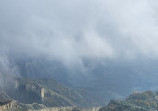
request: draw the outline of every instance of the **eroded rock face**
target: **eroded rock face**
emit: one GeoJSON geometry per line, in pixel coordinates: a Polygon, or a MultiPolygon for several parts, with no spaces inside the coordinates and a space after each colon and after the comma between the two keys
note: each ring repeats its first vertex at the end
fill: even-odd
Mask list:
{"type": "MultiPolygon", "coordinates": [[[[49,108],[38,110],[35,111],[97,111],[101,108],[99,107],[86,108],[74,107],[51,107],[53,108],[49,108]]],[[[27,110],[30,111],[34,111],[32,110],[27,110]]]]}
{"type": "Polygon", "coordinates": [[[12,101],[8,95],[2,91],[0,91],[0,106],[10,103],[12,101]]]}
{"type": "Polygon", "coordinates": [[[18,111],[18,107],[17,102],[11,99],[6,93],[1,90],[0,93],[0,111],[18,111]]]}
{"type": "MultiPolygon", "coordinates": [[[[30,110],[49,111],[72,111],[74,107],[72,106],[79,106],[86,105],[82,107],[86,107],[92,103],[96,103],[92,101],[90,102],[88,102],[85,98],[88,93],[86,94],[79,94],[81,93],[74,90],[64,86],[60,84],[54,80],[50,79],[41,79],[36,80],[20,78],[17,78],[13,85],[15,85],[10,89],[11,88],[5,89],[2,90],[6,92],[7,93],[0,93],[0,100],[1,106],[0,108],[4,110],[5,109],[13,109],[13,107],[16,111],[20,111],[15,108],[17,107],[22,111],[30,110]],[[15,106],[14,108],[13,106],[12,100],[16,100],[17,101],[15,106]],[[7,96],[8,94],[9,96],[9,97],[7,96]]],[[[98,109],[96,108],[79,108],[78,111],[98,111],[98,109]]],[[[10,111],[14,111],[14,110],[10,110],[10,111]]]]}
{"type": "Polygon", "coordinates": [[[13,88],[12,91],[8,90],[6,92],[12,99],[16,100],[21,103],[26,104],[34,104],[32,103],[42,104],[47,107],[56,107],[75,106],[82,106],[86,107],[91,106],[98,106],[98,103],[93,99],[93,96],[87,96],[90,94],[87,92],[86,91],[81,93],[81,91],[79,90],[75,90],[64,86],[56,81],[52,79],[35,79],[17,78],[17,80],[15,82],[14,90],[13,88]]]}
{"type": "Polygon", "coordinates": [[[0,106],[0,111],[10,111],[8,110],[12,111],[17,110],[17,106],[16,101],[12,101],[8,103],[0,106]]]}

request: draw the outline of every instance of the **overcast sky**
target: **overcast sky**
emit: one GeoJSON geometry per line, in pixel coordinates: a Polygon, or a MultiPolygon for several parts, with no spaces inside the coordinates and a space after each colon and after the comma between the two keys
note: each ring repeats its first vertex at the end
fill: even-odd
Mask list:
{"type": "Polygon", "coordinates": [[[30,57],[42,57],[52,59],[56,59],[61,61],[65,63],[69,63],[80,62],[85,58],[94,59],[115,59],[136,59],[141,57],[158,59],[158,7],[158,1],[154,0],[13,0],[0,0],[0,52],[7,53],[13,53],[18,56],[19,55],[30,57]]]}
{"type": "MultiPolygon", "coordinates": [[[[152,89],[157,89],[158,84],[157,80],[158,76],[157,64],[158,56],[158,0],[0,0],[0,86],[7,85],[6,81],[11,81],[15,75],[20,75],[19,73],[18,66],[14,60],[30,58],[33,59],[45,59],[51,62],[54,60],[58,61],[66,66],[66,68],[56,64],[57,69],[61,71],[54,72],[61,72],[61,78],[66,80],[66,77],[72,74],[76,75],[76,79],[70,79],[70,82],[85,86],[95,86],[92,88],[100,88],[99,93],[102,88],[104,94],[107,90],[116,89],[112,91],[116,93],[121,90],[125,93],[128,88],[132,91],[137,88],[152,89]],[[87,61],[91,63],[87,65],[87,61]],[[83,72],[84,78],[82,75],[83,72]]],[[[54,66],[52,64],[52,70],[39,68],[39,71],[44,74],[48,72],[52,75],[54,66]]],[[[37,69],[41,66],[37,63],[37,69]]],[[[34,66],[32,69],[37,70],[34,66]]],[[[38,62],[42,64],[46,62],[38,62]]],[[[47,65],[41,65],[47,67],[47,65]]]]}

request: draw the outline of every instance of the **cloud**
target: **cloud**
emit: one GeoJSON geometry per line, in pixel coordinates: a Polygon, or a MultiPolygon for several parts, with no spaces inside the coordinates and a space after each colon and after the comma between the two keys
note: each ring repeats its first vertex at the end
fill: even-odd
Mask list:
{"type": "Polygon", "coordinates": [[[7,88],[11,85],[14,85],[14,80],[17,78],[15,77],[20,77],[19,74],[19,73],[16,66],[13,62],[11,62],[7,56],[7,49],[3,47],[3,48],[4,49],[0,48],[0,53],[1,51],[0,56],[0,88],[7,88]]]}
{"type": "Polygon", "coordinates": [[[27,1],[22,2],[17,0],[16,2],[8,1],[13,3],[10,6],[8,2],[1,1],[1,5],[3,5],[1,13],[2,18],[1,19],[1,44],[8,47],[13,53],[21,54],[31,56],[44,56],[61,60],[68,62],[79,60],[85,57],[90,58],[101,57],[106,58],[104,57],[109,57],[113,55],[113,49],[110,43],[107,42],[106,38],[102,38],[95,29],[95,20],[93,12],[91,12],[91,9],[96,12],[94,8],[94,1],[90,2],[78,1],[68,1],[70,0],[64,1],[49,1],[45,2],[41,1],[27,1]],[[86,7],[89,2],[90,4],[90,8],[86,7]]]}
{"type": "Polygon", "coordinates": [[[127,39],[132,42],[134,49],[137,55],[141,54],[143,56],[149,57],[153,58],[158,57],[158,47],[157,43],[158,41],[158,37],[157,39],[158,34],[156,30],[158,29],[158,21],[157,11],[158,11],[156,7],[158,3],[157,1],[141,0],[138,1],[134,0],[130,0],[126,1],[124,0],[118,1],[114,0],[113,2],[107,2],[109,3],[107,6],[109,10],[112,17],[113,18],[115,18],[115,20],[114,20],[118,27],[118,30],[124,38],[127,39]]]}
{"type": "MultiPolygon", "coordinates": [[[[5,77],[3,76],[9,74],[13,76],[18,73],[16,66],[12,60],[24,59],[29,58],[42,58],[50,60],[56,60],[67,65],[67,67],[57,64],[50,66],[50,63],[41,61],[36,63],[37,67],[33,67],[35,61],[29,66],[30,70],[38,70],[29,74],[34,74],[35,78],[37,75],[50,73],[46,75],[61,74],[61,75],[57,75],[58,80],[68,77],[73,75],[74,79],[69,79],[71,83],[86,86],[93,86],[103,90],[107,91],[107,89],[114,89],[114,92],[120,91],[124,92],[128,89],[132,90],[132,87],[140,87],[146,89],[153,85],[157,87],[156,77],[157,71],[157,67],[156,59],[158,59],[158,17],[157,10],[158,2],[154,0],[153,1],[149,0],[13,0],[0,0],[0,63],[1,69],[0,74],[1,78],[5,77]],[[105,88],[100,87],[98,86],[105,86],[105,88]]],[[[6,80],[0,78],[0,81],[6,80]]],[[[27,67],[23,66],[27,69],[27,67]]]]}
{"type": "Polygon", "coordinates": [[[33,1],[29,0],[23,0],[25,1],[15,0],[14,2],[10,0],[6,1],[2,0],[0,3],[1,4],[0,13],[1,18],[0,21],[0,45],[8,48],[10,52],[18,56],[42,57],[52,59],[57,59],[67,63],[73,63],[77,61],[82,61],[83,58],[98,59],[120,59],[121,57],[126,58],[136,58],[140,56],[147,57],[153,57],[157,58],[158,54],[157,23],[157,7],[156,9],[157,1],[141,0],[138,1],[134,0],[119,0],[121,1],[113,0],[114,1],[108,0],[86,0],[63,0],[65,1],[57,0],[46,0],[48,1],[36,0],[33,1]]]}

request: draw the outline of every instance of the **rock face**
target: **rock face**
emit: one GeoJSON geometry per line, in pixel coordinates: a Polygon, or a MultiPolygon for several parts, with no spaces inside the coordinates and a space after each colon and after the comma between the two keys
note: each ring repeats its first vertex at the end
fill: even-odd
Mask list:
{"type": "Polygon", "coordinates": [[[14,103],[11,102],[7,103],[3,105],[0,106],[0,110],[3,110],[12,109],[13,105],[13,104],[14,103]]]}
{"type": "Polygon", "coordinates": [[[0,109],[2,110],[3,109],[7,109],[11,107],[12,107],[12,101],[8,96],[7,94],[2,91],[0,91],[0,109]]]}
{"type": "MultiPolygon", "coordinates": [[[[73,109],[73,107],[54,107],[52,108],[48,108],[37,110],[36,111],[72,111],[73,109]]],[[[36,110],[27,110],[30,111],[34,111],[36,110]]]]}
{"type": "Polygon", "coordinates": [[[10,90],[5,90],[6,93],[13,99],[21,103],[20,106],[21,107],[24,109],[33,109],[31,110],[39,109],[47,107],[58,107],[75,106],[90,107],[90,105],[93,106],[97,106],[96,101],[92,101],[92,99],[87,99],[87,97],[88,93],[86,92],[81,93],[77,90],[71,89],[60,84],[56,81],[52,79],[34,79],[18,78],[15,82],[15,86],[10,90]],[[30,105],[25,105],[28,104],[30,105]]]}
{"type": "Polygon", "coordinates": [[[12,101],[8,103],[0,106],[0,111],[19,111],[21,109],[19,109],[17,104],[16,101],[12,101]]]}
{"type": "Polygon", "coordinates": [[[43,87],[41,90],[41,98],[44,98],[45,93],[45,89],[43,87]]]}
{"type": "Polygon", "coordinates": [[[86,96],[84,96],[89,94],[87,93],[84,95],[77,91],[64,86],[60,84],[54,80],[50,79],[40,79],[36,80],[30,79],[18,78],[13,85],[13,87],[4,89],[2,89],[6,92],[0,91],[0,111],[29,111],[27,110],[34,111],[34,110],[41,111],[98,111],[99,109],[98,107],[90,108],[81,108],[82,105],[84,105],[84,107],[88,107],[88,105],[93,105],[97,102],[94,101],[94,102],[90,100],[86,100],[86,96]],[[80,106],[76,108],[72,106],[80,106]]]}
{"type": "MultiPolygon", "coordinates": [[[[34,104],[24,104],[10,99],[10,97],[5,93],[2,91],[1,90],[0,97],[1,104],[0,107],[0,111],[98,111],[99,109],[99,107],[88,108],[74,107],[49,107],[49,108],[45,106],[42,104],[32,103],[34,104]]],[[[24,87],[25,90],[29,90],[38,92],[38,90],[36,90],[36,88],[39,89],[39,87],[32,86],[27,84],[26,87],[24,87]]],[[[44,88],[42,88],[39,90],[40,94],[38,95],[41,95],[41,98],[45,98],[45,96],[47,96],[48,91],[46,92],[44,88]]],[[[17,83],[20,85],[16,88],[18,89],[20,86],[21,88],[20,83],[17,83]]]]}
{"type": "MultiPolygon", "coordinates": [[[[53,107],[51,108],[47,108],[39,110],[35,110],[38,111],[97,111],[101,108],[99,107],[85,108],[80,108],[76,107],[78,108],[74,107],[53,107]]],[[[27,110],[30,111],[36,111],[34,110],[27,110]]]]}
{"type": "Polygon", "coordinates": [[[11,100],[9,96],[5,93],[2,91],[0,91],[0,111],[16,111],[17,110],[17,106],[16,101],[11,100]]]}
{"type": "Polygon", "coordinates": [[[126,100],[112,100],[107,106],[100,109],[99,111],[157,111],[158,109],[158,102],[157,95],[158,97],[158,92],[146,91],[144,92],[138,93],[134,93],[129,96],[126,100]]]}
{"type": "Polygon", "coordinates": [[[4,105],[10,103],[11,101],[11,100],[7,94],[2,91],[0,91],[0,105],[4,105]]]}

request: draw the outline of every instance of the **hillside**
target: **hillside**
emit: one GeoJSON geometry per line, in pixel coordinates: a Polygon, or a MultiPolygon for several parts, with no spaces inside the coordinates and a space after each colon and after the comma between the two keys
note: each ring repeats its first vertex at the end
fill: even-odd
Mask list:
{"type": "Polygon", "coordinates": [[[132,94],[124,100],[112,100],[107,106],[100,109],[99,111],[157,111],[158,109],[158,92],[146,91],[144,92],[138,93],[134,93],[132,94]]]}
{"type": "Polygon", "coordinates": [[[6,94],[2,91],[0,91],[0,105],[3,105],[8,103],[12,101],[8,96],[7,94],[6,94]]]}
{"type": "Polygon", "coordinates": [[[51,79],[30,79],[18,78],[15,82],[15,83],[14,87],[7,89],[5,89],[5,91],[10,97],[11,98],[17,101],[18,101],[19,106],[25,109],[39,109],[47,107],[55,107],[74,106],[96,106],[97,104],[97,102],[92,98],[94,97],[86,96],[84,95],[88,95],[88,92],[86,92],[80,93],[79,90],[74,90],[62,85],[55,80],[51,79]]]}

